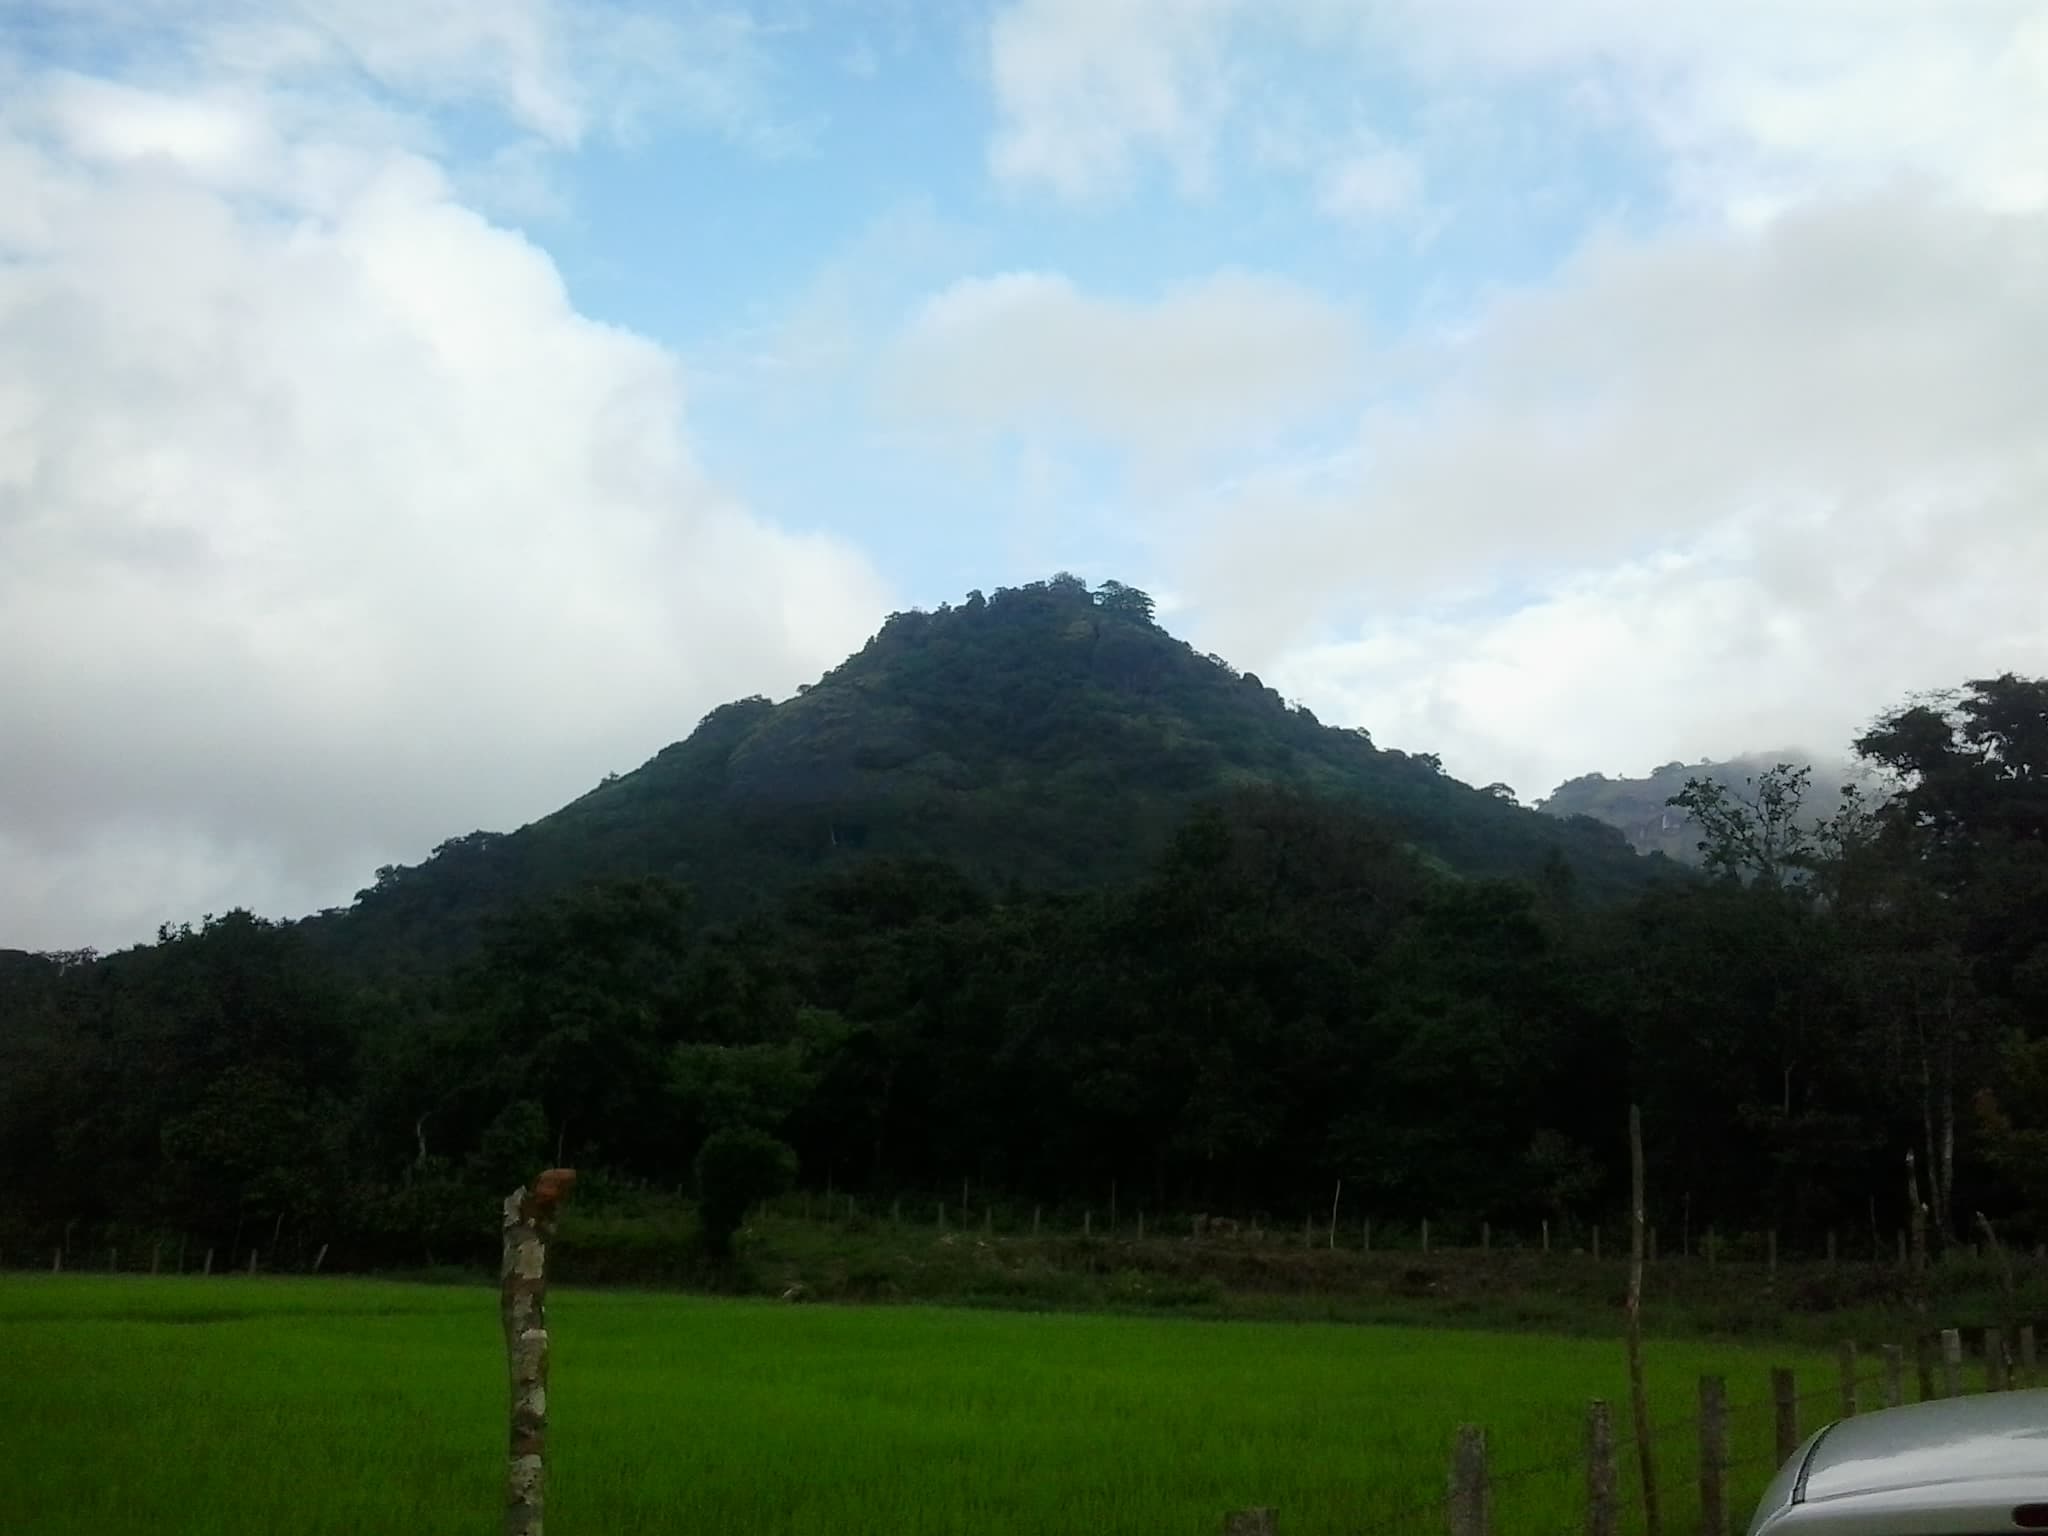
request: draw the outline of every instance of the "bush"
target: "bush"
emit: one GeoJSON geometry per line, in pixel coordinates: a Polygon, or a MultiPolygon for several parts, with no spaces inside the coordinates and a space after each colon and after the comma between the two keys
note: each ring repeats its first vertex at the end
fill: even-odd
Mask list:
{"type": "Polygon", "coordinates": [[[733,1238],[750,1210],[758,1204],[786,1192],[794,1182],[798,1164],[793,1150],[780,1140],[754,1129],[728,1129],[712,1134],[702,1145],[695,1161],[701,1235],[707,1250],[720,1259],[730,1256],[733,1238]]]}

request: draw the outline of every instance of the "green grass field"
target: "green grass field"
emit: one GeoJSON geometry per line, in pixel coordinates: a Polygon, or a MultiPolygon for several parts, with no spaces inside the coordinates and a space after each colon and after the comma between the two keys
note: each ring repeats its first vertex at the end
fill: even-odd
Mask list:
{"type": "MultiPolygon", "coordinates": [[[[1614,1400],[1618,1439],[1627,1436],[1625,1373],[1620,1343],[1445,1330],[1017,1314],[915,1307],[855,1309],[566,1289],[552,1298],[551,1536],[675,1533],[1145,1533],[1213,1534],[1226,1507],[1278,1505],[1287,1534],[1435,1532],[1453,1427],[1475,1421],[1489,1429],[1501,1536],[1578,1530],[1583,1504],[1577,1456],[1587,1398],[1614,1400]]],[[[497,1527],[506,1390],[494,1291],[357,1281],[0,1277],[0,1432],[10,1471],[0,1527],[23,1536],[471,1533],[497,1527]]],[[[1809,1392],[1832,1380],[1825,1361],[1774,1350],[1652,1340],[1649,1361],[1669,1528],[1694,1529],[1693,1411],[1699,1374],[1725,1373],[1736,1412],[1733,1502],[1738,1522],[1769,1472],[1768,1366],[1796,1364],[1809,1392]]]]}

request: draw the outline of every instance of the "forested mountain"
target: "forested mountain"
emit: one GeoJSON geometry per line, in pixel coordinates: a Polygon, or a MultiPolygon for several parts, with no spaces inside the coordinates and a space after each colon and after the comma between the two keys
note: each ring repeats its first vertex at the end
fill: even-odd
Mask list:
{"type": "Polygon", "coordinates": [[[1547,818],[1447,776],[1433,757],[1376,748],[1364,731],[1329,727],[1261,682],[1165,633],[1144,593],[1112,581],[1094,591],[1067,575],[928,612],[897,613],[860,652],[788,701],[748,698],[711,711],[688,738],[519,832],[453,838],[417,867],[386,867],[350,910],[316,922],[323,943],[371,966],[394,955],[438,963],[464,950],[483,915],[599,877],[658,875],[687,885],[708,918],[759,910],[802,881],[878,857],[939,859],[986,886],[1074,890],[1137,876],[1201,799],[1235,788],[1269,785],[1326,797],[1369,811],[1431,859],[1465,875],[1534,877],[1555,862],[1594,900],[1638,891],[1658,870],[1597,821],[1547,818]]]}
{"type": "Polygon", "coordinates": [[[704,1242],[716,1250],[753,1199],[794,1179],[879,1200],[973,1187],[1018,1203],[1123,1199],[1150,1210],[1300,1215],[1333,1184],[1381,1218],[1572,1230],[1617,1213],[1627,1185],[1621,1128],[1630,1102],[1643,1109],[1655,1219],[1809,1239],[1831,1227],[1879,1236],[1907,1224],[1906,1155],[1937,1244],[1985,1211],[2013,1241],[2048,1241],[2048,683],[2004,675],[1895,712],[1855,745],[1898,795],[1811,811],[1805,774],[1770,770],[1742,795],[1699,777],[1678,792],[1710,848],[1699,874],[1627,886],[1651,862],[1333,730],[1159,633],[1138,594],[1057,583],[892,623],[864,653],[789,704],[728,706],[683,744],[519,836],[460,844],[319,925],[271,923],[237,911],[112,957],[0,955],[0,1248],[173,1241],[331,1252],[330,1267],[488,1253],[494,1198],[547,1161],[576,1164],[583,1220],[606,1220],[623,1270],[682,1241],[647,1204],[694,1186],[704,1242]],[[361,963],[411,923],[436,936],[413,959],[447,956],[456,918],[475,926],[459,960],[412,967],[361,963]]]}
{"type": "Polygon", "coordinates": [[[1671,803],[1692,779],[1708,780],[1739,796],[1751,794],[1762,777],[1781,764],[1810,770],[1805,800],[1810,818],[1824,820],[1833,812],[1845,785],[1868,785],[1870,772],[1832,757],[1798,748],[1771,753],[1751,753],[1729,760],[1663,764],[1644,778],[1610,777],[1597,771],[1568,780],[1534,807],[1559,818],[1583,816],[1618,830],[1639,854],[1659,853],[1686,865],[1702,864],[1702,830],[1684,808],[1671,803]]]}

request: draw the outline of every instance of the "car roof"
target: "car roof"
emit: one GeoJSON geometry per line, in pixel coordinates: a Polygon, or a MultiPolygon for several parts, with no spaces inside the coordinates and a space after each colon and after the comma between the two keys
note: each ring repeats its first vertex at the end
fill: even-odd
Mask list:
{"type": "Polygon", "coordinates": [[[1813,1445],[1794,1495],[1794,1502],[1811,1502],[1870,1493],[2006,1478],[2048,1478],[2048,1389],[1957,1397],[1845,1419],[1830,1427],[1813,1445]]]}

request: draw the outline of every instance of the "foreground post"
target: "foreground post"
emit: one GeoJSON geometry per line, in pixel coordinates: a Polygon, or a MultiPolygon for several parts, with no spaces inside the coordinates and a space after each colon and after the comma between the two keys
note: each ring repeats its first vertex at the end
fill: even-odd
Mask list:
{"type": "Polygon", "coordinates": [[[1900,1407],[1904,1401],[1903,1349],[1897,1345],[1884,1345],[1882,1349],[1884,1364],[1884,1407],[1900,1407]]]}
{"type": "Polygon", "coordinates": [[[1449,1536],[1490,1536],[1489,1489],[1485,1431],[1480,1426],[1464,1425],[1459,1428],[1449,1480],[1447,1511],[1449,1536]]]}
{"type": "Polygon", "coordinates": [[[1605,1400],[1596,1399],[1589,1402],[1587,1421],[1587,1536],[1617,1536],[1618,1526],[1616,1499],[1617,1470],[1609,1405],[1605,1400]]]}
{"type": "Polygon", "coordinates": [[[1632,1414],[1639,1465],[1640,1487],[1646,1536],[1662,1536],[1652,1433],[1647,1402],[1642,1355],[1641,1316],[1646,1225],[1645,1198],[1645,1169],[1639,1108],[1632,1104],[1628,1115],[1632,1176],[1631,1260],[1625,1312],[1627,1362],[1631,1388],[1632,1414]]]}
{"type": "Polygon", "coordinates": [[[1772,1368],[1771,1377],[1774,1407],[1776,1456],[1780,1465],[1789,1460],[1798,1449],[1800,1441],[1797,1393],[1794,1373],[1790,1368],[1772,1368]]]}
{"type": "Polygon", "coordinates": [[[1725,1489],[1728,1460],[1725,1381],[1721,1376],[1701,1376],[1699,1383],[1699,1468],[1700,1528],[1702,1536],[1727,1536],[1728,1526],[1725,1489]]]}
{"type": "Polygon", "coordinates": [[[510,1379],[510,1429],[504,1528],[506,1536],[541,1536],[545,1487],[546,1385],[549,1341],[545,1323],[546,1245],[552,1237],[559,1206],[575,1184],[574,1170],[552,1169],[540,1174],[531,1191],[522,1187],[504,1200],[501,1310],[510,1379]]]}
{"type": "Polygon", "coordinates": [[[1944,1397],[1955,1398],[1962,1394],[1962,1346],[1959,1329],[1942,1329],[1941,1341],[1944,1381],[1944,1397]]]}

